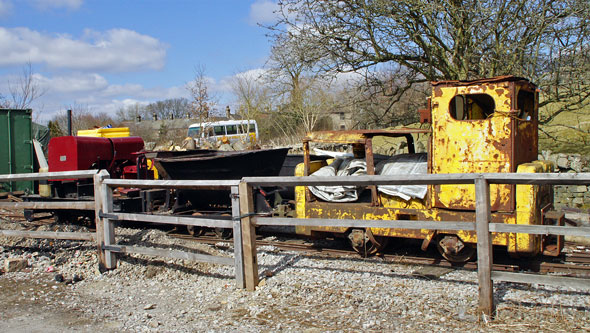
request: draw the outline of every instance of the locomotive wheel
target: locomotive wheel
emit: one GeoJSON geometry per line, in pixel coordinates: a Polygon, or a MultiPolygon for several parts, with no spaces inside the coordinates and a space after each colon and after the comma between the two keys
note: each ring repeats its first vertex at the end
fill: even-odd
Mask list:
{"type": "MultiPolygon", "coordinates": [[[[189,234],[190,235],[196,237],[202,236],[205,232],[205,228],[199,226],[195,226],[187,225],[187,231],[189,234]]],[[[198,212],[196,212],[191,215],[193,216],[201,216],[202,214],[198,212]]]]}
{"type": "Polygon", "coordinates": [[[224,239],[230,239],[233,235],[233,230],[229,228],[214,228],[214,232],[217,237],[224,239]]]}
{"type": "MultiPolygon", "coordinates": [[[[228,239],[232,238],[233,234],[233,229],[229,228],[214,228],[214,233],[215,233],[217,237],[224,239],[228,239]]],[[[224,213],[220,215],[223,216],[231,216],[230,214],[224,213]]]]}
{"type": "Polygon", "coordinates": [[[193,226],[187,225],[187,231],[189,235],[196,237],[202,236],[205,232],[204,228],[199,226],[193,226]]]}
{"type": "Polygon", "coordinates": [[[374,236],[370,230],[371,229],[353,229],[347,237],[352,248],[363,257],[367,257],[383,251],[387,245],[390,237],[380,236],[374,236]]]}
{"type": "Polygon", "coordinates": [[[476,254],[476,249],[472,245],[464,243],[457,235],[441,235],[437,238],[436,245],[438,250],[443,257],[449,261],[453,263],[458,263],[460,264],[465,263],[474,258],[476,254]]]}

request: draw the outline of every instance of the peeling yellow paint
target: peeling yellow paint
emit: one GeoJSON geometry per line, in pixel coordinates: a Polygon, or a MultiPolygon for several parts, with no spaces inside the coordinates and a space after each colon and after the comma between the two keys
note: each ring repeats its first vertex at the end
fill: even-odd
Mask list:
{"type": "MultiPolygon", "coordinates": [[[[487,85],[476,87],[439,87],[442,94],[432,98],[434,107],[432,113],[433,130],[432,139],[431,174],[449,173],[511,172],[510,157],[511,150],[509,146],[511,134],[510,126],[511,122],[509,96],[497,92],[509,91],[507,83],[501,86],[494,85],[495,89],[489,89],[487,85]],[[468,96],[475,94],[485,94],[492,98],[495,106],[493,114],[486,119],[474,120],[458,120],[453,118],[450,112],[451,104],[456,96],[468,96]]],[[[441,185],[431,187],[433,206],[442,208],[459,209],[475,209],[475,190],[473,185],[441,185]]],[[[490,192],[492,205],[507,210],[510,190],[510,185],[491,185],[490,192]]]]}

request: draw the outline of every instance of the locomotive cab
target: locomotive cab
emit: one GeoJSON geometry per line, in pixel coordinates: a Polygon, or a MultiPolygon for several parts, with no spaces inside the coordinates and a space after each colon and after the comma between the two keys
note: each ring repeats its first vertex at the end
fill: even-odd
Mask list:
{"type": "MultiPolygon", "coordinates": [[[[473,81],[445,81],[432,83],[431,113],[432,125],[432,132],[430,148],[430,165],[429,172],[433,174],[458,173],[478,173],[517,172],[519,165],[536,161],[538,153],[538,93],[535,86],[527,80],[514,77],[500,77],[473,81]]],[[[474,185],[432,185],[431,190],[433,207],[457,210],[475,210],[474,185]]],[[[492,211],[513,212],[516,206],[516,190],[514,185],[491,185],[490,190],[492,211]]]]}
{"type": "MultiPolygon", "coordinates": [[[[385,169],[400,173],[415,172],[437,174],[453,173],[540,172],[551,172],[553,167],[550,162],[536,161],[538,149],[538,93],[535,85],[525,79],[509,76],[471,81],[445,81],[432,83],[432,93],[427,110],[420,110],[421,121],[431,123],[431,130],[413,129],[342,131],[310,133],[304,140],[304,162],[295,173],[300,176],[326,175],[326,168],[336,169],[354,164],[355,157],[366,164],[366,175],[380,174],[385,169]],[[349,162],[336,160],[337,164],[325,165],[309,160],[310,142],[352,144],[358,153],[349,162]],[[408,154],[389,157],[384,161],[377,161],[373,152],[373,143],[376,136],[407,137],[408,154]],[[429,133],[427,154],[414,154],[412,135],[429,133]]],[[[475,185],[427,185],[422,189],[412,188],[407,196],[398,188],[388,191],[378,186],[369,187],[371,200],[356,199],[345,202],[332,201],[334,196],[324,195],[314,187],[298,187],[296,191],[296,213],[299,218],[367,219],[454,221],[475,221],[475,185]]],[[[382,250],[387,242],[397,238],[423,239],[422,250],[433,243],[445,258],[458,262],[470,260],[475,254],[476,234],[470,231],[442,232],[427,230],[415,230],[376,228],[312,227],[297,227],[297,233],[308,235],[327,233],[348,238],[355,249],[362,254],[371,254],[382,250]]],[[[563,218],[549,218],[560,214],[551,214],[553,196],[550,186],[492,184],[490,188],[492,223],[533,224],[563,224],[563,218]]],[[[550,246],[544,236],[508,233],[492,233],[492,244],[506,247],[508,253],[514,256],[533,256],[542,252],[548,255],[559,255],[563,242],[563,237],[550,246]]],[[[348,174],[338,169],[333,175],[348,174]]]]}

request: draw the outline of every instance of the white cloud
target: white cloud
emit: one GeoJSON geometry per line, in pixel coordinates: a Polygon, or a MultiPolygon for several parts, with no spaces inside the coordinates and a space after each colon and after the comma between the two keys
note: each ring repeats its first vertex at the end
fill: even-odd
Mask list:
{"type": "Polygon", "coordinates": [[[268,70],[261,68],[255,68],[257,69],[253,69],[238,73],[234,76],[245,78],[257,80],[264,76],[268,71],[268,70]]]}
{"type": "Polygon", "coordinates": [[[25,28],[13,28],[9,29],[0,27],[0,43],[3,49],[3,55],[0,59],[0,66],[7,66],[22,65],[28,62],[35,63],[44,63],[53,68],[63,68],[77,70],[99,70],[113,72],[122,72],[146,69],[160,69],[165,65],[166,46],[155,38],[125,29],[114,29],[103,32],[86,30],[82,39],[75,39],[69,35],[51,35],[45,34],[25,28]]]}
{"type": "MultiPolygon", "coordinates": [[[[90,112],[104,112],[114,117],[121,107],[138,103],[145,104],[160,100],[183,97],[188,98],[188,93],[183,85],[168,87],[146,87],[140,84],[134,83],[116,84],[110,83],[108,79],[96,73],[89,73],[75,72],[56,76],[33,74],[33,79],[44,93],[41,97],[34,101],[31,107],[34,111],[36,122],[45,123],[58,113],[74,105],[85,105],[90,112]]],[[[8,83],[16,83],[21,78],[16,74],[0,76],[0,92],[9,92],[8,83]]]]}
{"type": "Polygon", "coordinates": [[[33,4],[35,6],[41,9],[63,8],[71,10],[76,10],[82,6],[83,0],[30,0],[33,4]]]}
{"type": "Polygon", "coordinates": [[[59,76],[51,78],[46,77],[39,74],[34,74],[34,78],[44,90],[51,91],[57,93],[77,93],[93,91],[104,89],[108,87],[108,83],[105,78],[98,74],[92,73],[88,74],[80,73],[73,73],[66,76],[59,76]]]}
{"type": "Polygon", "coordinates": [[[251,24],[263,24],[274,23],[276,20],[278,14],[274,12],[279,9],[278,5],[276,2],[269,0],[258,0],[250,6],[249,20],[251,24]]]}
{"type": "Polygon", "coordinates": [[[0,0],[0,17],[4,17],[12,13],[13,5],[11,1],[9,0],[0,0]]]}

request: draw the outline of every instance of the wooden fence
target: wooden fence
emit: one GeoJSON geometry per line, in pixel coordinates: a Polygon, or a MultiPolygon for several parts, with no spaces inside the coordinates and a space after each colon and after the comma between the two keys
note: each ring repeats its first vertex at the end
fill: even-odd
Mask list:
{"type": "Polygon", "coordinates": [[[176,259],[181,259],[235,266],[236,281],[238,288],[244,288],[242,239],[238,189],[239,180],[197,181],[128,180],[120,179],[111,179],[106,170],[80,171],[0,175],[0,182],[7,182],[27,180],[74,179],[93,178],[95,195],[93,201],[77,201],[69,200],[47,201],[11,202],[0,202],[0,208],[24,209],[69,210],[95,210],[96,233],[80,232],[56,232],[5,230],[0,230],[1,235],[15,237],[96,241],[99,255],[99,267],[101,271],[115,268],[117,263],[116,253],[134,253],[152,256],[161,256],[176,259]],[[210,189],[231,188],[232,220],[221,219],[141,214],[119,213],[113,211],[113,188],[118,186],[136,188],[168,188],[185,189],[206,188],[210,189]],[[210,227],[232,228],[234,236],[234,259],[187,252],[132,246],[120,245],[116,244],[113,220],[124,220],[153,223],[210,227]]]}
{"type": "Polygon", "coordinates": [[[116,260],[115,253],[133,253],[154,256],[197,261],[225,265],[234,265],[237,288],[244,288],[242,237],[238,191],[239,180],[145,180],[109,179],[106,170],[96,184],[95,195],[97,203],[97,219],[97,230],[100,225],[103,230],[100,247],[103,251],[101,264],[106,269],[112,269],[116,267],[116,260]],[[231,193],[232,215],[232,220],[202,217],[192,217],[113,212],[113,188],[118,186],[128,188],[148,188],[153,189],[160,188],[171,189],[225,189],[230,188],[231,193]],[[222,257],[181,251],[122,245],[116,244],[113,220],[119,220],[188,226],[229,228],[233,229],[234,258],[222,257]]]}
{"type": "Polygon", "coordinates": [[[590,184],[590,174],[551,174],[497,173],[492,174],[451,174],[343,177],[267,177],[243,178],[240,184],[240,192],[244,250],[244,266],[245,282],[247,290],[254,290],[259,281],[255,239],[255,227],[260,225],[329,226],[367,228],[394,228],[440,230],[462,230],[475,231],[477,236],[477,253],[479,292],[479,313],[491,317],[494,311],[493,292],[493,281],[501,281],[549,284],[581,288],[590,288],[590,283],[588,279],[492,271],[493,257],[490,232],[504,232],[538,234],[569,235],[590,237],[590,228],[541,225],[522,225],[491,223],[490,193],[489,184],[521,184],[542,185],[547,184],[586,185],[590,184]],[[322,219],[317,218],[309,219],[259,217],[254,215],[251,191],[253,186],[310,186],[351,185],[360,186],[383,185],[424,185],[427,184],[474,184],[476,192],[476,222],[449,221],[439,222],[434,221],[322,219]]]}
{"type": "Polygon", "coordinates": [[[479,312],[489,317],[494,313],[493,292],[493,281],[502,281],[526,283],[550,284],[580,288],[590,288],[589,279],[492,271],[493,258],[490,232],[566,235],[590,237],[590,228],[542,225],[522,225],[491,223],[490,184],[571,185],[590,185],[590,174],[535,174],[513,173],[481,174],[451,174],[347,177],[249,177],[240,180],[135,180],[111,179],[105,170],[99,171],[82,171],[35,174],[0,175],[0,182],[24,180],[94,178],[95,201],[27,202],[0,202],[0,207],[31,209],[72,209],[95,210],[96,224],[96,235],[89,233],[64,233],[0,230],[0,234],[21,237],[90,240],[97,240],[101,268],[111,269],[116,267],[116,253],[135,253],[147,255],[200,261],[235,266],[237,287],[254,290],[259,281],[255,237],[255,227],[260,225],[307,226],[329,226],[371,228],[394,228],[440,230],[462,230],[475,231],[477,235],[479,298],[479,312]],[[369,186],[374,185],[421,185],[425,184],[474,184],[476,192],[476,221],[471,222],[457,221],[437,221],[316,219],[276,218],[255,216],[252,186],[298,186],[343,185],[369,186]],[[232,220],[160,215],[122,213],[113,211],[113,188],[118,186],[129,188],[231,189],[232,220]],[[119,245],[115,241],[114,219],[166,224],[212,227],[232,228],[234,235],[234,259],[179,251],[119,245]]]}
{"type": "MultiPolygon", "coordinates": [[[[19,209],[53,209],[58,210],[62,209],[67,210],[95,210],[95,201],[89,201],[59,200],[61,201],[35,201],[13,202],[0,202],[0,208],[19,209]]],[[[0,175],[0,182],[26,181],[37,180],[66,179],[89,179],[97,176],[98,170],[89,170],[87,171],[57,172],[43,173],[0,175]]],[[[0,235],[14,237],[50,239],[79,240],[93,241],[98,238],[96,234],[85,232],[53,232],[31,231],[9,230],[0,230],[0,235]]]]}

